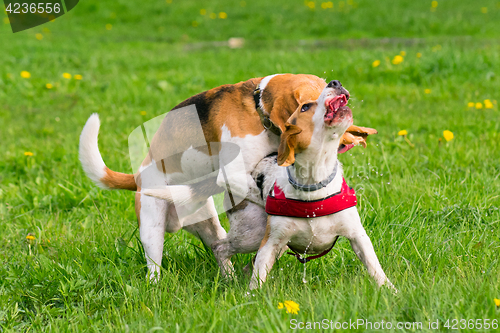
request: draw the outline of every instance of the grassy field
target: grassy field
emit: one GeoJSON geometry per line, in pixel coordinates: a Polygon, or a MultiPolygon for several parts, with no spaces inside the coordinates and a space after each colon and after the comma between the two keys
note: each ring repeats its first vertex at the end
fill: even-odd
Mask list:
{"type": "MultiPolygon", "coordinates": [[[[122,332],[293,332],[290,320],[347,322],[359,320],[394,323],[393,332],[428,332],[430,322],[437,322],[442,332],[447,319],[500,319],[500,312],[493,299],[500,299],[500,112],[496,100],[500,100],[500,1],[438,1],[382,1],[214,1],[206,6],[194,1],[117,2],[82,1],[73,11],[48,24],[12,35],[8,24],[0,25],[0,143],[0,263],[0,332],[122,332]],[[357,148],[341,156],[348,183],[357,189],[360,215],[386,273],[400,291],[397,295],[374,284],[344,238],[329,255],[306,265],[307,284],[302,283],[304,267],[289,255],[279,259],[263,289],[247,296],[248,281],[241,270],[252,256],[239,254],[233,258],[239,277],[237,281],[222,280],[212,255],[200,241],[183,231],[166,235],[162,278],[158,286],[149,285],[133,207],[133,192],[98,190],[83,173],[77,155],[79,134],[90,113],[98,112],[102,121],[100,145],[104,160],[112,170],[131,172],[127,143],[128,134],[141,123],[164,112],[191,95],[216,86],[280,72],[307,73],[341,81],[352,94],[351,104],[356,124],[377,128],[380,134],[370,137],[367,149],[357,148]],[[277,305],[289,299],[301,305],[298,314],[289,314],[277,305]],[[232,37],[246,38],[243,49],[230,49],[223,42],[232,37]],[[421,329],[416,326],[396,329],[396,322],[423,322],[421,329]],[[449,142],[443,137],[445,129],[455,135],[449,142]],[[29,78],[22,78],[21,71],[29,71],[29,78]],[[406,137],[397,134],[406,129],[406,137]]],[[[363,325],[349,331],[373,331],[363,325]]],[[[485,331],[468,326],[461,331],[485,331]]]]}

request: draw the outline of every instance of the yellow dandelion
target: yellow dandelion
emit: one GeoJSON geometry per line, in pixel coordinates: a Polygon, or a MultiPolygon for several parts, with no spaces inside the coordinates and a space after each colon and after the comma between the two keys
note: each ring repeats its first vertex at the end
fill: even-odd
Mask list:
{"type": "Polygon", "coordinates": [[[31,241],[36,239],[35,238],[35,237],[31,235],[27,235],[26,238],[26,239],[31,241]]]}
{"type": "Polygon", "coordinates": [[[484,14],[488,13],[488,8],[486,7],[482,7],[481,10],[482,13],[484,14]]]}
{"type": "Polygon", "coordinates": [[[209,17],[211,18],[209,19],[215,19],[216,18],[216,14],[214,13],[210,13],[209,17]]]}
{"type": "Polygon", "coordinates": [[[26,71],[22,71],[20,74],[20,75],[22,78],[26,78],[26,79],[31,77],[31,76],[30,72],[26,71]]]}
{"type": "Polygon", "coordinates": [[[500,299],[494,298],[494,302],[497,307],[500,307],[500,299]]]}
{"type": "Polygon", "coordinates": [[[166,0],[167,5],[168,4],[171,4],[172,2],[172,0],[166,0]]]}
{"type": "Polygon", "coordinates": [[[64,73],[62,74],[63,78],[67,79],[71,79],[72,75],[69,73],[64,73]]]}
{"type": "Polygon", "coordinates": [[[35,155],[31,152],[28,151],[23,153],[25,154],[23,155],[27,156],[31,156],[35,155]]]}
{"type": "Polygon", "coordinates": [[[481,102],[477,102],[475,105],[475,108],[478,109],[482,109],[483,108],[483,104],[481,102]]]}
{"type": "Polygon", "coordinates": [[[400,130],[398,133],[399,136],[404,136],[408,134],[408,131],[406,130],[400,130]]]}
{"type": "Polygon", "coordinates": [[[381,62],[380,60],[376,60],[372,63],[372,67],[374,67],[374,68],[379,66],[381,62]]]}
{"type": "Polygon", "coordinates": [[[226,19],[227,17],[227,13],[223,12],[220,12],[219,14],[219,18],[222,19],[226,19]]]}
{"type": "Polygon", "coordinates": [[[43,35],[41,33],[37,33],[35,36],[36,39],[38,40],[42,40],[43,39],[43,35]]]}
{"type": "Polygon", "coordinates": [[[310,9],[314,9],[315,7],[315,3],[313,1],[309,1],[306,3],[307,7],[309,7],[310,9]]]}
{"type": "Polygon", "coordinates": [[[487,109],[492,109],[494,107],[492,102],[490,101],[492,100],[486,99],[484,101],[484,107],[487,109]]]}
{"type": "Polygon", "coordinates": [[[52,89],[53,87],[54,86],[50,83],[48,83],[44,86],[48,89],[52,89]]]}
{"type": "Polygon", "coordinates": [[[422,56],[422,52],[421,54],[420,52],[416,54],[417,58],[421,58],[422,56]]]}
{"type": "Polygon", "coordinates": [[[83,77],[81,76],[83,75],[77,74],[73,76],[75,77],[74,78],[77,80],[82,80],[83,77]]]}
{"type": "Polygon", "coordinates": [[[446,141],[449,141],[453,139],[454,138],[454,134],[450,131],[449,130],[445,130],[444,132],[443,130],[443,136],[446,141]]]}
{"type": "Polygon", "coordinates": [[[200,9],[200,14],[202,15],[206,15],[207,12],[206,9],[200,9]]]}
{"type": "Polygon", "coordinates": [[[324,2],[321,4],[321,8],[324,9],[334,8],[333,7],[333,2],[329,1],[330,2],[324,2]]]}
{"type": "Polygon", "coordinates": [[[425,94],[430,94],[431,93],[431,89],[426,89],[424,90],[425,94]]]}
{"type": "Polygon", "coordinates": [[[434,8],[436,8],[438,5],[438,1],[432,1],[431,3],[431,7],[434,8]]]}
{"type": "Polygon", "coordinates": [[[148,113],[145,111],[140,111],[140,113],[143,117],[144,116],[148,113]]]}
{"type": "Polygon", "coordinates": [[[392,63],[395,65],[402,63],[404,60],[404,59],[401,55],[397,55],[393,58],[392,63]]]}
{"type": "Polygon", "coordinates": [[[107,31],[112,30],[112,24],[109,24],[109,23],[105,25],[106,30],[109,30],[107,31]]]}
{"type": "Polygon", "coordinates": [[[405,51],[401,51],[400,54],[400,55],[404,57],[405,55],[406,57],[406,52],[405,51]]]}
{"type": "Polygon", "coordinates": [[[475,103],[473,102],[469,102],[468,101],[467,106],[470,108],[475,106],[475,103]]]}
{"type": "Polygon", "coordinates": [[[287,313],[298,314],[298,311],[300,311],[299,304],[293,301],[284,301],[284,303],[278,303],[278,309],[281,309],[286,308],[286,311],[287,313]]]}

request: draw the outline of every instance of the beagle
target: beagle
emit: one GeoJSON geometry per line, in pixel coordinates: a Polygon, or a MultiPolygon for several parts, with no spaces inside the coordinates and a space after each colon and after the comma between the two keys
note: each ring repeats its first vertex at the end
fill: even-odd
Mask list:
{"type": "MultiPolygon", "coordinates": [[[[139,225],[140,238],[145,252],[149,279],[155,281],[159,279],[165,231],[173,233],[182,228],[198,237],[213,251],[224,275],[233,269],[230,260],[220,255],[220,241],[226,238],[226,232],[220,224],[212,196],[225,190],[229,193],[229,208],[237,210],[238,205],[244,205],[249,194],[258,191],[258,186],[250,175],[257,163],[267,155],[278,150],[280,134],[286,130],[285,121],[304,103],[316,100],[327,84],[324,80],[313,75],[277,74],[229,85],[224,85],[192,96],[167,113],[157,129],[146,124],[138,132],[145,133],[146,149],[147,154],[133,174],[125,174],[111,170],[105,165],[98,148],[99,117],[94,113],[87,121],[80,136],[79,157],[84,171],[91,180],[103,189],[123,189],[135,191],[135,209],[139,225]]],[[[369,129],[353,126],[351,132],[338,142],[340,151],[346,151],[356,144],[364,144],[367,135],[373,132],[369,129]]],[[[349,93],[342,87],[336,88],[349,98],[349,93]]]]}
{"type": "MultiPolygon", "coordinates": [[[[260,177],[263,184],[262,198],[266,203],[266,212],[269,214],[265,231],[260,224],[260,233],[266,234],[257,253],[249,289],[256,289],[264,282],[276,259],[287,247],[293,251],[298,259],[304,263],[311,259],[326,254],[334,245],[339,235],[348,238],[355,253],[364,264],[379,286],[386,284],[394,288],[382,269],[371,242],[361,223],[356,207],[356,199],[354,190],[348,187],[344,179],[342,166],[337,158],[338,148],[344,133],[354,121],[345,94],[339,94],[335,87],[341,84],[337,81],[332,81],[323,91],[316,101],[308,101],[300,105],[287,121],[281,138],[277,156],[266,157],[256,167],[253,174],[257,181],[260,177]],[[316,256],[305,258],[306,254],[316,254],[316,256]]],[[[246,219],[240,216],[239,222],[252,221],[249,215],[246,219]]]]}

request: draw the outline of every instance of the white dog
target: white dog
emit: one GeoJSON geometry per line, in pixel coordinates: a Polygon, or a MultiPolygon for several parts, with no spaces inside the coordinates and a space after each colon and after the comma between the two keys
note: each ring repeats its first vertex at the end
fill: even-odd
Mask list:
{"type": "Polygon", "coordinates": [[[342,166],[337,158],[339,142],[347,129],[353,122],[351,110],[346,106],[347,102],[346,96],[336,94],[333,87],[328,85],[317,100],[305,103],[287,120],[286,129],[282,135],[277,157],[267,157],[255,168],[254,176],[264,175],[262,198],[266,203],[266,212],[269,214],[266,233],[256,257],[250,286],[250,290],[257,288],[264,282],[276,259],[288,245],[304,263],[306,254],[315,254],[324,255],[332,248],[339,236],[343,236],[349,239],[353,250],[379,285],[393,286],[386,276],[379,262],[369,237],[363,227],[356,206],[356,198],[353,190],[347,186],[343,177],[342,166]]]}

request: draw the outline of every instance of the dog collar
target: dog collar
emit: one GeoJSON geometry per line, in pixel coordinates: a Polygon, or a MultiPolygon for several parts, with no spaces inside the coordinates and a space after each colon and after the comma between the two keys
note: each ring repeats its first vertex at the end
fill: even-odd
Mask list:
{"type": "Polygon", "coordinates": [[[343,180],[341,191],[322,199],[311,201],[305,201],[287,198],[281,188],[275,183],[274,186],[274,196],[269,194],[266,200],[265,211],[270,215],[286,216],[291,217],[310,218],[319,217],[334,214],[348,208],[356,206],[357,200],[354,189],[350,188],[346,183],[344,177],[343,180]]]}
{"type": "Polygon", "coordinates": [[[338,168],[338,160],[337,162],[332,173],[325,179],[318,183],[305,185],[297,182],[293,179],[290,172],[289,167],[286,168],[289,182],[295,189],[307,192],[312,192],[321,189],[325,187],[335,178],[338,168]]]}
{"type": "Polygon", "coordinates": [[[281,129],[277,126],[270,120],[269,116],[265,115],[263,110],[261,106],[261,95],[263,90],[260,87],[260,83],[255,90],[254,89],[253,96],[256,110],[260,118],[262,124],[264,128],[279,136],[281,135],[281,129]]]}

